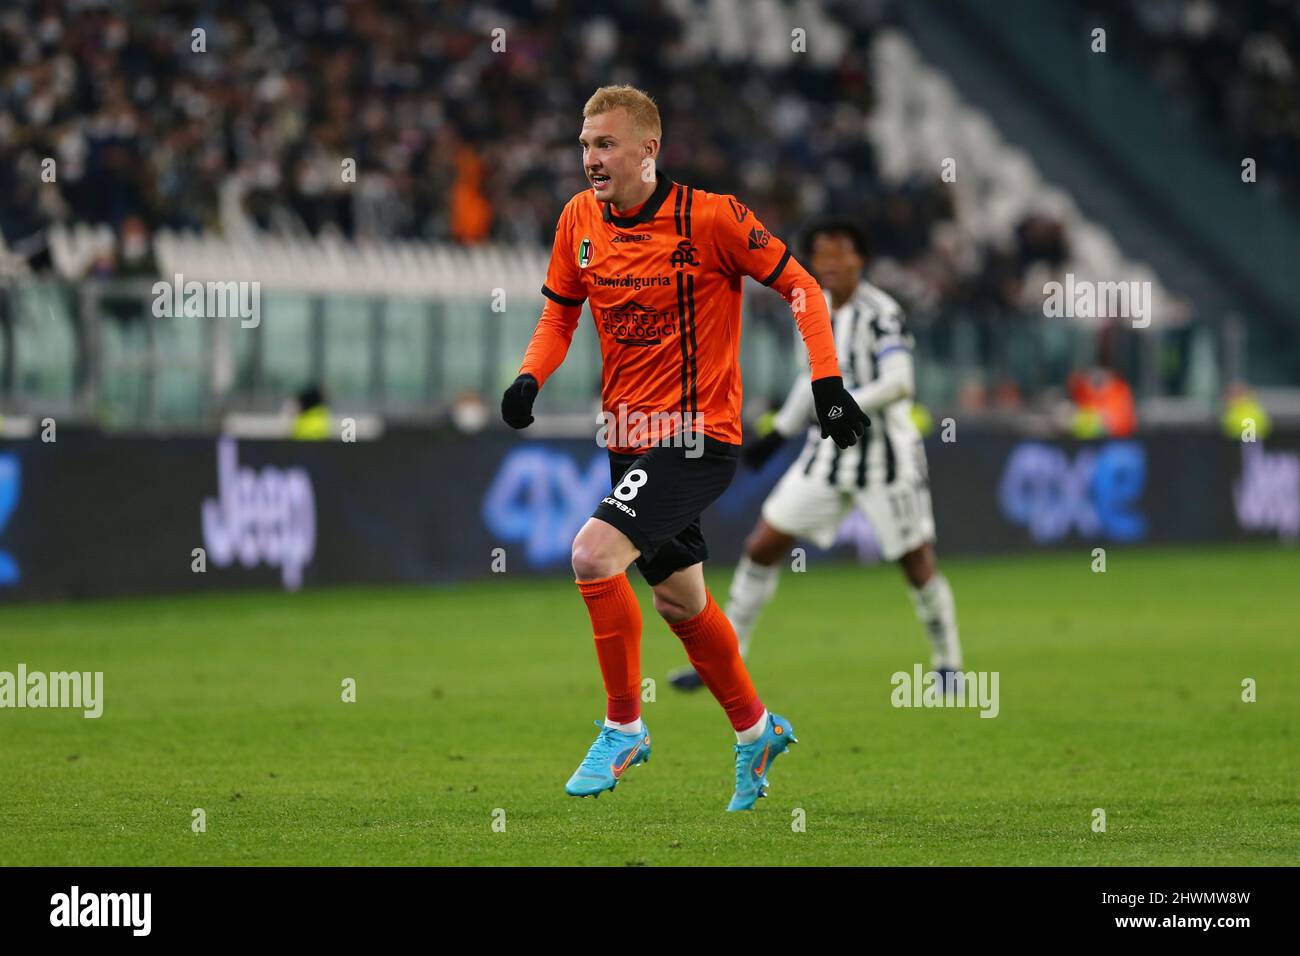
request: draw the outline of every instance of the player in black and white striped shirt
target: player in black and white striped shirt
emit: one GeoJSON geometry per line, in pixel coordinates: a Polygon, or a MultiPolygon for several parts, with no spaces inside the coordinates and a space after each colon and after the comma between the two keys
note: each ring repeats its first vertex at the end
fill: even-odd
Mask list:
{"type": "MultiPolygon", "coordinates": [[[[809,230],[804,249],[827,297],[832,316],[837,355],[847,389],[874,421],[864,440],[845,450],[822,440],[812,408],[807,373],[795,382],[769,433],[745,449],[744,459],[752,467],[759,467],[790,437],[806,429],[804,450],[767,497],[734,576],[726,612],[737,633],[742,655],[746,654],[759,612],[774,595],[781,564],[798,538],[806,538],[829,548],[842,521],[854,507],[864,512],[876,532],[884,559],[899,562],[931,645],[931,665],[950,686],[962,663],[952,590],[937,566],[933,545],[935,537],[924,446],[910,414],[914,389],[913,340],[901,309],[891,297],[861,278],[867,257],[862,233],[850,222],[828,221],[809,230]]],[[[687,690],[700,684],[691,667],[671,674],[674,685],[687,690]]]]}

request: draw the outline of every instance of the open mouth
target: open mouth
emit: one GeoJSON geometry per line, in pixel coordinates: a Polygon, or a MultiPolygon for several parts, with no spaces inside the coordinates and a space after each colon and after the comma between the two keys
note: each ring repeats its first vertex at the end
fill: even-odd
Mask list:
{"type": "Polygon", "coordinates": [[[593,186],[596,190],[600,190],[609,184],[610,180],[609,176],[605,174],[590,174],[589,178],[593,186]]]}

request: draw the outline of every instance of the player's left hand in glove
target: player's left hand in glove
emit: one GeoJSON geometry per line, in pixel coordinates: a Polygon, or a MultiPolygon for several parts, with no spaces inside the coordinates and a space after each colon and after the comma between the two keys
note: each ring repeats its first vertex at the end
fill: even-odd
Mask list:
{"type": "Polygon", "coordinates": [[[857,440],[865,435],[866,428],[870,427],[870,421],[851,394],[844,387],[840,376],[829,376],[811,382],[817,417],[820,425],[822,438],[832,438],[839,448],[845,448],[856,444],[857,440]]]}
{"type": "Polygon", "coordinates": [[[743,463],[752,470],[760,470],[766,463],[780,448],[785,441],[785,437],[773,427],[760,437],[744,445],[741,454],[743,463]]]}
{"type": "Polygon", "coordinates": [[[539,390],[538,382],[533,375],[525,373],[520,375],[504,393],[501,407],[503,420],[513,429],[522,429],[533,423],[532,407],[539,390]]]}

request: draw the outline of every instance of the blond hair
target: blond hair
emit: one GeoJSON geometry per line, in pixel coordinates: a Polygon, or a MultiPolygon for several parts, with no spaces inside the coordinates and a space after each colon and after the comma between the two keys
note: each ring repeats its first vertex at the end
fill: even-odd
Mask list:
{"type": "Polygon", "coordinates": [[[653,99],[643,91],[629,85],[604,86],[595,91],[584,106],[583,117],[587,118],[622,108],[626,110],[634,129],[642,136],[661,140],[661,123],[658,109],[653,99]]]}

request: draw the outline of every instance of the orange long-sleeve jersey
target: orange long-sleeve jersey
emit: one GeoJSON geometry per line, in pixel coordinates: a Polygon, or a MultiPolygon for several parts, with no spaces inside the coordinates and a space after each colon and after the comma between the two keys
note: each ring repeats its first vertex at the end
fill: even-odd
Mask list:
{"type": "MultiPolygon", "coordinates": [[[[548,298],[519,370],[543,384],[565,358],[584,303],[589,302],[599,336],[602,356],[602,401],[606,414],[673,420],[725,443],[740,444],[742,389],[739,355],[743,277],[747,275],[777,290],[791,305],[808,354],[813,380],[840,375],[831,322],[821,289],[779,238],[768,232],[754,214],[733,196],[709,193],[674,182],[660,174],[654,192],[639,209],[621,215],[587,188],[567,202],[558,222],[543,294],[548,298]]],[[[646,447],[610,442],[612,450],[636,454],[646,447]]]]}

